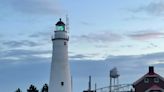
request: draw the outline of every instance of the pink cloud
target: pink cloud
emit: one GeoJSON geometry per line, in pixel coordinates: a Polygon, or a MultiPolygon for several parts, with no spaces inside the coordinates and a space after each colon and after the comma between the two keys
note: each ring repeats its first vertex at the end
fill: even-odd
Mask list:
{"type": "Polygon", "coordinates": [[[164,37],[164,33],[162,32],[144,32],[140,33],[136,33],[128,35],[130,38],[137,40],[142,40],[140,41],[144,40],[148,40],[155,39],[159,38],[164,37]]]}

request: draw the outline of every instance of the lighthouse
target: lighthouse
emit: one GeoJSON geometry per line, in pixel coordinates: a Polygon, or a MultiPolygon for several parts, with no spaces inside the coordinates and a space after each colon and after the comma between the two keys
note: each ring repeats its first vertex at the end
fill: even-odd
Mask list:
{"type": "Polygon", "coordinates": [[[64,22],[63,23],[61,19],[56,23],[56,28],[54,32],[54,37],[52,38],[53,48],[52,55],[51,70],[50,75],[49,88],[49,92],[71,92],[71,81],[70,68],[68,60],[68,42],[69,38],[68,35],[64,22]]]}

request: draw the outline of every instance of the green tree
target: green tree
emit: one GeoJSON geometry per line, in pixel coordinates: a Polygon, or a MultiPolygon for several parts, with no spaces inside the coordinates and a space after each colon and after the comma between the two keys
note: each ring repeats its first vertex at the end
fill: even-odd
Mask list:
{"type": "Polygon", "coordinates": [[[19,87],[15,92],[22,92],[19,87]]]}
{"type": "Polygon", "coordinates": [[[27,89],[27,92],[39,92],[35,86],[34,85],[30,85],[29,89],[27,89]]]}
{"type": "Polygon", "coordinates": [[[44,84],[42,89],[41,92],[48,92],[48,85],[46,84],[44,84]]]}

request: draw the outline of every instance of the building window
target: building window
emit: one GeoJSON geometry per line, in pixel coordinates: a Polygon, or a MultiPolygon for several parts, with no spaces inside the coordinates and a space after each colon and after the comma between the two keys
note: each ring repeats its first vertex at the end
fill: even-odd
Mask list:
{"type": "Polygon", "coordinates": [[[159,83],[159,78],[154,78],[154,83],[159,83]]]}
{"type": "Polygon", "coordinates": [[[144,83],[149,83],[149,79],[147,78],[145,78],[144,81],[144,83]]]}

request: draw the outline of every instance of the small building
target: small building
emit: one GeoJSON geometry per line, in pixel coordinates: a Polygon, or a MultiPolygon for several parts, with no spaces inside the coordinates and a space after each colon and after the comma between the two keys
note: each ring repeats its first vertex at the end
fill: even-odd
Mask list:
{"type": "Polygon", "coordinates": [[[164,92],[164,78],[158,74],[154,72],[154,68],[155,67],[151,66],[150,65],[148,73],[146,74],[135,82],[134,81],[133,86],[135,91],[133,92],[164,92]]]}

